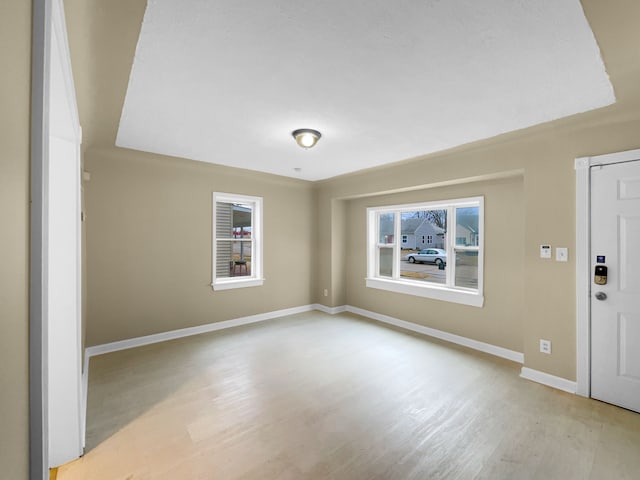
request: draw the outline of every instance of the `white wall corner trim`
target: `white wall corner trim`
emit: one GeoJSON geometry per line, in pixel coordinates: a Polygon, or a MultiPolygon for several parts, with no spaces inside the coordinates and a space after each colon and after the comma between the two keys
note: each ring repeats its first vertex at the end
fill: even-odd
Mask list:
{"type": "Polygon", "coordinates": [[[347,305],[346,311],[408,330],[463,346],[522,364],[524,361],[524,355],[523,353],[486,343],[443,331],[420,325],[356,307],[347,305]]]}
{"type": "Polygon", "coordinates": [[[529,380],[560,390],[573,394],[577,394],[576,387],[577,387],[576,382],[559,377],[543,372],[525,367],[522,367],[520,377],[529,380]]]}
{"type": "Polygon", "coordinates": [[[314,310],[314,305],[306,305],[304,306],[296,307],[222,321],[149,335],[88,347],[85,352],[87,359],[94,356],[117,351],[176,339],[225,329],[264,321],[280,317],[314,310]]]}

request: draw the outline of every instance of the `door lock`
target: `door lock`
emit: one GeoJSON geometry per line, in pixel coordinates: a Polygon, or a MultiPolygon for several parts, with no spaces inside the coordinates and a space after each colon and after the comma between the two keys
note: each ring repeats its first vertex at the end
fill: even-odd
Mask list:
{"type": "Polygon", "coordinates": [[[595,294],[595,298],[600,301],[603,301],[607,299],[607,297],[606,293],[602,292],[596,292],[595,294]]]}
{"type": "Polygon", "coordinates": [[[596,265],[595,267],[594,282],[595,284],[600,285],[607,285],[608,268],[607,266],[601,265],[596,265]]]}

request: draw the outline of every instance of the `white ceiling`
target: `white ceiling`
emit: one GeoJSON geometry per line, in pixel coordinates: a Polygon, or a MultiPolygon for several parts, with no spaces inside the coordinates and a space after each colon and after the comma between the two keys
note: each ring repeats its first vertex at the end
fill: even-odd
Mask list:
{"type": "Polygon", "coordinates": [[[422,155],[611,104],[616,100],[596,43],[578,0],[312,0],[215,0],[148,0],[117,135],[118,146],[311,180],[317,180],[422,155]],[[312,150],[300,149],[289,133],[296,128],[319,129],[324,136],[312,150]]]}

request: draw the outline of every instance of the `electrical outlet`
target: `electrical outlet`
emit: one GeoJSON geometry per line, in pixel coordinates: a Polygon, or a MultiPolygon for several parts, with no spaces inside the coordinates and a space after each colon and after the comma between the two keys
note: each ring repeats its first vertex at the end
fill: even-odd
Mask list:
{"type": "Polygon", "coordinates": [[[540,352],[543,353],[547,354],[551,354],[551,341],[549,340],[540,339],[539,343],[540,347],[540,352]]]}
{"type": "Polygon", "coordinates": [[[328,289],[324,289],[323,292],[324,297],[327,297],[328,295],[328,289]]]}

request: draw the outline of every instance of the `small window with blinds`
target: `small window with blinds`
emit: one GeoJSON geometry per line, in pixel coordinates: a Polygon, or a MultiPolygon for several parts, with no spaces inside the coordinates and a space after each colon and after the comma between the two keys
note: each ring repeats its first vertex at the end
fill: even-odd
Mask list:
{"type": "Polygon", "coordinates": [[[213,197],[213,280],[212,285],[214,290],[221,290],[262,285],[262,198],[248,196],[214,192],[213,197]]]}

